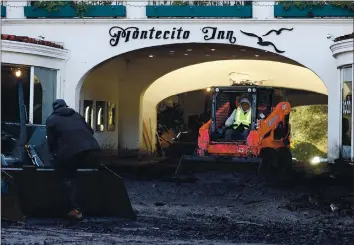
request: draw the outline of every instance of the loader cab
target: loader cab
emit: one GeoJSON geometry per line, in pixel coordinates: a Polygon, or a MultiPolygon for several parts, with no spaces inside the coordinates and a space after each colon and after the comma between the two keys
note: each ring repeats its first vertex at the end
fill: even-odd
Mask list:
{"type": "Polygon", "coordinates": [[[271,88],[261,87],[254,85],[246,86],[248,85],[235,85],[237,86],[213,87],[212,89],[213,93],[212,100],[212,119],[210,136],[212,141],[223,141],[224,138],[225,122],[237,107],[241,98],[246,98],[250,101],[252,110],[251,121],[251,131],[256,129],[257,120],[266,118],[270,114],[272,110],[273,105],[274,89],[271,88]]]}

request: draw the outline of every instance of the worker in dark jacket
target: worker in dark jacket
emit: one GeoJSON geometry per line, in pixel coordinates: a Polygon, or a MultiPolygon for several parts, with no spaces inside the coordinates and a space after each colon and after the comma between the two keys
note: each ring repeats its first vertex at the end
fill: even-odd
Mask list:
{"type": "Polygon", "coordinates": [[[80,167],[84,167],[90,165],[95,159],[96,152],[100,149],[99,144],[93,136],[94,131],[85,121],[85,119],[78,113],[74,110],[68,107],[65,101],[61,99],[58,99],[53,102],[53,113],[48,118],[46,122],[47,139],[49,150],[53,156],[55,169],[59,172],[67,191],[70,202],[70,208],[69,217],[77,219],[82,219],[82,214],[76,201],[75,191],[75,182],[77,175],[77,169],[80,167]]]}

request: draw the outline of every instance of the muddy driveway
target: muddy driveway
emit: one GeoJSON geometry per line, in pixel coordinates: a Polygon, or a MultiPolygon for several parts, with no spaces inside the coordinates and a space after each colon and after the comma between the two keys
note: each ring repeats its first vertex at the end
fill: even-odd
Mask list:
{"type": "Polygon", "coordinates": [[[280,188],[269,184],[251,174],[239,173],[209,173],[198,174],[193,178],[181,183],[174,182],[169,179],[138,179],[134,176],[125,176],[125,182],[133,207],[137,213],[138,218],[136,222],[114,219],[97,219],[89,218],[80,223],[71,225],[61,220],[31,220],[25,225],[2,223],[2,244],[182,244],[322,244],[354,244],[354,238],[353,229],[354,221],[351,191],[345,190],[341,187],[328,186],[326,181],[317,181],[315,185],[309,183],[280,188]],[[331,206],[337,208],[332,211],[331,206]],[[328,192],[331,187],[334,191],[328,192]]]}

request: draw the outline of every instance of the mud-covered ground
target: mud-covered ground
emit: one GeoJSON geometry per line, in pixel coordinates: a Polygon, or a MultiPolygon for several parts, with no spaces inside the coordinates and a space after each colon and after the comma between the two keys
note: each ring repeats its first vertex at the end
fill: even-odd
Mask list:
{"type": "Polygon", "coordinates": [[[334,245],[339,244],[354,244],[354,220],[352,203],[353,195],[352,191],[334,185],[322,180],[303,183],[297,183],[285,188],[273,186],[251,174],[241,173],[206,173],[195,175],[196,179],[179,183],[174,182],[169,179],[137,179],[131,176],[125,176],[125,184],[133,206],[138,218],[136,222],[116,219],[95,219],[89,218],[78,224],[70,224],[60,220],[30,220],[26,225],[2,223],[1,236],[1,244],[134,244],[204,244],[306,244],[334,245]]]}

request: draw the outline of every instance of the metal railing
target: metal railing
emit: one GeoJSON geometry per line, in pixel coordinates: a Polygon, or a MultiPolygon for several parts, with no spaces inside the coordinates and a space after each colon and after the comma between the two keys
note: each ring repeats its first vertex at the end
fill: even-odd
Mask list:
{"type": "Polygon", "coordinates": [[[252,3],[252,1],[225,1],[221,0],[219,1],[149,1],[149,5],[163,6],[167,5],[176,6],[242,6],[251,5],[252,3]]]}

